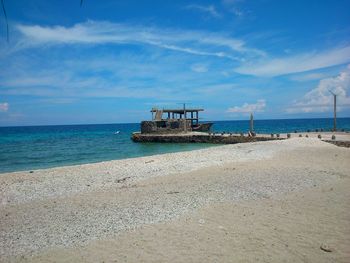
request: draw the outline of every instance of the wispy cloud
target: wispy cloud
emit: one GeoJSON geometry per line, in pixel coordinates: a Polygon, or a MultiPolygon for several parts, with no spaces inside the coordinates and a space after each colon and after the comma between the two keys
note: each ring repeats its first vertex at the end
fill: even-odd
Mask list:
{"type": "Polygon", "coordinates": [[[222,0],[222,3],[225,4],[229,4],[230,5],[244,2],[244,0],[222,0]]]}
{"type": "Polygon", "coordinates": [[[186,6],[186,9],[199,10],[197,11],[203,12],[210,15],[211,16],[217,18],[221,17],[221,15],[216,9],[214,5],[204,6],[203,5],[191,4],[186,6]]]}
{"type": "Polygon", "coordinates": [[[5,102],[4,103],[0,103],[0,112],[7,112],[9,108],[9,103],[5,102]]]}
{"type": "Polygon", "coordinates": [[[251,104],[247,103],[245,103],[241,106],[237,106],[229,108],[227,111],[227,112],[232,113],[247,113],[258,112],[262,112],[264,111],[266,106],[266,102],[264,99],[260,99],[255,103],[251,104]]]}
{"type": "Polygon", "coordinates": [[[325,112],[331,110],[333,105],[333,96],[330,91],[336,94],[338,99],[338,103],[340,110],[345,107],[350,107],[350,99],[349,95],[350,89],[350,65],[348,65],[347,69],[342,72],[337,76],[332,78],[327,78],[323,79],[319,82],[318,86],[305,94],[301,99],[294,102],[286,111],[289,113],[298,113],[321,112],[325,112]]]}
{"type": "Polygon", "coordinates": [[[302,73],[304,74],[299,74],[291,76],[290,79],[292,80],[301,82],[315,80],[319,80],[326,77],[326,74],[324,73],[305,73],[307,74],[302,73]]]}
{"type": "Polygon", "coordinates": [[[235,69],[237,73],[259,76],[271,77],[275,76],[301,72],[329,67],[344,64],[350,62],[350,46],[344,46],[321,52],[313,52],[292,56],[281,58],[266,59],[262,60],[252,61],[235,69]]]}
{"type": "Polygon", "coordinates": [[[195,64],[191,66],[191,70],[198,73],[204,73],[208,71],[208,67],[206,65],[202,64],[195,64]]]}
{"type": "Polygon", "coordinates": [[[237,5],[245,1],[243,0],[222,0],[222,4],[226,7],[228,11],[232,13],[238,17],[241,17],[245,14],[244,13],[237,5]]]}
{"type": "MultiPolygon", "coordinates": [[[[12,59],[13,66],[6,76],[0,76],[0,96],[34,96],[40,98],[40,102],[55,103],[75,103],[78,99],[91,98],[108,98],[151,99],[175,101],[185,101],[189,99],[201,99],[224,93],[221,86],[215,85],[219,82],[214,77],[219,73],[217,68],[207,73],[205,78],[200,74],[194,74],[189,67],[193,66],[193,70],[202,71],[207,71],[207,63],[194,63],[199,60],[184,55],[174,54],[163,56],[150,56],[146,54],[135,54],[127,52],[116,55],[107,54],[95,56],[89,49],[81,55],[77,56],[70,54],[60,56],[60,60],[52,59],[41,52],[37,62],[33,65],[32,60],[27,61],[12,59]],[[45,64],[45,70],[40,66],[45,64]]],[[[2,68],[7,67],[3,64],[2,68]]]]}
{"type": "Polygon", "coordinates": [[[211,56],[236,60],[241,60],[240,55],[243,54],[250,56],[260,56],[265,53],[256,49],[247,47],[243,40],[230,37],[224,34],[201,31],[167,29],[163,29],[152,27],[147,27],[107,22],[92,21],[82,23],[78,23],[71,27],[55,26],[24,25],[20,24],[16,26],[22,38],[17,45],[17,48],[33,47],[39,45],[72,45],[83,44],[87,45],[110,44],[132,44],[136,45],[140,44],[154,46],[159,48],[177,51],[202,56],[211,56]]]}

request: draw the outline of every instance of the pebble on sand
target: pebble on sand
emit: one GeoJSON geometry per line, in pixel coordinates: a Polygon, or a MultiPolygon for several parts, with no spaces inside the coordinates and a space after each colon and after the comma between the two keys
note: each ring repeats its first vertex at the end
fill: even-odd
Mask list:
{"type": "Polygon", "coordinates": [[[320,249],[326,252],[332,252],[333,250],[330,246],[326,244],[322,244],[320,247],[320,249]]]}

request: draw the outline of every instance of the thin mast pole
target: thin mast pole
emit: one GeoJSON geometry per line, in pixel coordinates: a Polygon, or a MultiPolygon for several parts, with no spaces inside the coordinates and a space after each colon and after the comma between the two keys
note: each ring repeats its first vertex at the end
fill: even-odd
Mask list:
{"type": "Polygon", "coordinates": [[[338,130],[337,129],[337,127],[336,118],[337,118],[336,113],[336,94],[333,94],[334,98],[334,131],[338,130]]]}
{"type": "Polygon", "coordinates": [[[186,106],[184,102],[183,105],[183,109],[184,113],[183,117],[184,121],[183,119],[184,123],[184,131],[187,132],[187,128],[186,117],[186,106]]]}

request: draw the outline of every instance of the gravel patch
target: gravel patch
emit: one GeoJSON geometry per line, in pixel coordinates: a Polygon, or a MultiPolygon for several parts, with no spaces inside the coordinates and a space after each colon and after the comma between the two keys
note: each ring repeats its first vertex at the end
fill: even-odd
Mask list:
{"type": "Polygon", "coordinates": [[[145,224],[152,224],[171,220],[205,205],[221,202],[271,198],[276,198],[283,193],[315,187],[336,180],[341,180],[348,177],[349,166],[348,161],[350,151],[313,139],[302,138],[283,141],[263,142],[247,144],[229,145],[194,151],[107,162],[34,171],[34,173],[22,172],[0,175],[0,194],[1,198],[0,213],[0,258],[32,254],[54,247],[65,247],[80,246],[94,240],[112,236],[122,231],[134,229],[145,224]]]}

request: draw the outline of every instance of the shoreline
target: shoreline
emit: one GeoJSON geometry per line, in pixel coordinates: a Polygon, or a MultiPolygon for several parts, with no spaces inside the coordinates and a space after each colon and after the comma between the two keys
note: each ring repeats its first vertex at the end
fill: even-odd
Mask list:
{"type": "MultiPolygon", "coordinates": [[[[169,152],[154,154],[131,157],[117,159],[103,160],[99,160],[73,164],[54,165],[46,167],[29,169],[17,170],[0,172],[0,177],[5,174],[14,173],[18,173],[33,172],[43,170],[54,169],[64,167],[70,167],[86,165],[94,164],[111,162],[125,160],[150,157],[162,155],[167,154],[179,153],[193,151],[201,150],[214,147],[221,147],[227,144],[221,143],[212,143],[186,142],[183,143],[188,145],[192,145],[204,144],[203,148],[195,149],[178,150],[169,152]]],[[[310,138],[316,138],[320,133],[323,141],[334,144],[340,146],[349,147],[350,141],[350,132],[329,132],[325,131],[323,132],[304,132],[290,133],[291,138],[299,138],[300,134],[304,139],[306,135],[310,138]],[[336,135],[336,140],[332,140],[332,135],[336,135]]],[[[281,139],[287,139],[287,133],[281,133],[280,136],[281,139]]],[[[257,135],[268,138],[271,134],[264,134],[262,133],[257,135]]],[[[181,134],[176,135],[179,136],[185,136],[187,135],[181,134]]],[[[251,143],[253,142],[241,142],[239,143],[251,143]]],[[[229,134],[225,134],[224,136],[229,137],[229,134]]],[[[161,143],[165,145],[169,143],[161,143]]],[[[166,135],[159,135],[162,136],[168,136],[166,135]]],[[[274,136],[276,137],[277,132],[274,136]]],[[[201,134],[197,132],[196,134],[201,134]]],[[[177,144],[176,142],[172,144],[177,144]]]]}
{"type": "Polygon", "coordinates": [[[259,200],[277,200],[287,194],[301,192],[339,182],[348,183],[349,160],[350,154],[348,149],[339,147],[311,138],[294,138],[289,140],[227,145],[185,152],[172,153],[98,163],[38,170],[33,173],[23,172],[8,173],[0,177],[0,234],[4,237],[1,241],[0,258],[17,261],[23,256],[27,261],[38,256],[67,249],[73,251],[78,247],[87,247],[101,240],[118,238],[119,235],[128,235],[128,229],[138,229],[148,226],[176,222],[178,218],[189,217],[204,207],[226,203],[235,204],[242,201],[260,202],[259,200]]]}
{"type": "MultiPolygon", "coordinates": [[[[215,144],[210,144],[211,145],[209,146],[204,146],[203,148],[195,149],[181,150],[170,152],[161,153],[146,155],[116,159],[105,160],[91,161],[85,163],[67,164],[60,165],[56,166],[39,168],[27,169],[10,171],[0,172],[0,177],[4,174],[18,173],[33,172],[37,171],[55,169],[67,167],[71,167],[88,165],[92,165],[101,163],[105,163],[118,161],[127,160],[132,160],[136,159],[143,158],[168,154],[179,153],[193,151],[202,150],[207,148],[224,146],[222,145],[215,144]]],[[[206,143],[205,143],[205,145],[210,145],[206,143]]]]}
{"type": "Polygon", "coordinates": [[[187,152],[192,151],[201,150],[213,147],[219,147],[223,145],[213,144],[202,143],[200,144],[204,144],[203,148],[187,149],[183,150],[179,150],[168,152],[160,153],[130,157],[115,159],[101,160],[72,164],[66,164],[55,166],[57,165],[47,167],[28,169],[9,171],[0,172],[0,178],[3,174],[16,173],[21,173],[33,171],[33,172],[42,170],[46,170],[59,168],[64,167],[70,167],[88,165],[118,161],[125,160],[143,158],[161,155],[168,154],[187,152]]]}
{"type": "MultiPolygon", "coordinates": [[[[38,186],[43,180],[50,181],[50,183],[61,183],[60,187],[67,193],[75,193],[81,191],[89,191],[95,188],[105,188],[118,186],[119,181],[130,184],[137,181],[160,176],[189,172],[208,167],[222,165],[226,162],[225,158],[239,158],[240,162],[270,158],[275,154],[283,150],[283,147],[274,147],[263,142],[256,143],[249,143],[229,145],[220,145],[207,148],[180,152],[160,154],[155,155],[91,163],[35,170],[31,174],[29,170],[16,172],[4,173],[0,175],[0,193],[4,193],[3,188],[4,182],[8,181],[14,183],[21,182],[16,190],[19,197],[22,192],[28,195],[28,191],[33,185],[25,183],[31,183],[38,179],[34,195],[38,195],[44,197],[60,195],[59,193],[49,194],[44,188],[42,184],[38,194],[38,186]],[[64,181],[66,180],[74,181],[76,189],[69,189],[71,185],[64,181]],[[93,180],[97,179],[101,181],[94,181],[95,185],[89,184],[89,180],[93,180]],[[78,184],[77,176],[83,176],[79,178],[81,184],[78,184]],[[190,161],[197,158],[196,162],[190,161]],[[104,176],[96,177],[96,174],[104,176]],[[249,150],[252,146],[254,150],[249,150]]],[[[8,203],[2,198],[2,204],[8,203]]],[[[25,195],[23,195],[21,200],[25,200],[25,195]]],[[[58,192],[57,188],[52,191],[58,192]]]]}

